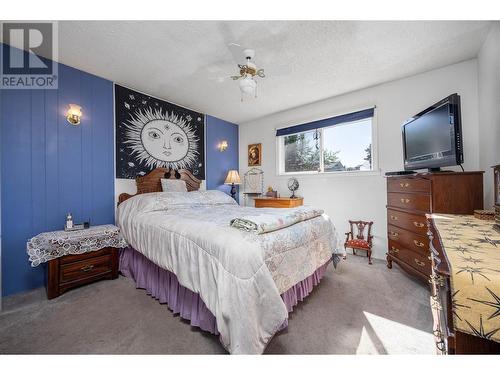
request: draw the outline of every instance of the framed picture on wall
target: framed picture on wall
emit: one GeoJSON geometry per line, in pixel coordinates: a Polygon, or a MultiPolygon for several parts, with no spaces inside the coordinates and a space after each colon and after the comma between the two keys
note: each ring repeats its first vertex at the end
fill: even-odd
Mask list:
{"type": "Polygon", "coordinates": [[[257,144],[252,144],[248,145],[248,166],[261,166],[262,151],[262,147],[261,143],[257,144]]]}

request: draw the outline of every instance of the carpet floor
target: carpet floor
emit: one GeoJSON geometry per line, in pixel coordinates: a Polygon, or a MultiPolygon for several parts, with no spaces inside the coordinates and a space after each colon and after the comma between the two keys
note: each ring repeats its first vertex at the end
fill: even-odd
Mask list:
{"type": "MultiPolygon", "coordinates": [[[[0,353],[43,354],[212,354],[226,353],[216,337],[191,326],[141,290],[135,288],[131,280],[121,276],[115,280],[99,282],[70,291],[53,300],[46,300],[44,288],[5,298],[3,310],[0,314],[0,353]]],[[[290,316],[288,328],[275,336],[266,349],[266,354],[434,354],[434,348],[428,288],[422,283],[407,276],[396,265],[389,271],[382,260],[374,260],[373,265],[367,265],[367,257],[351,255],[336,268],[330,267],[321,282],[306,299],[298,305],[290,316]]]]}

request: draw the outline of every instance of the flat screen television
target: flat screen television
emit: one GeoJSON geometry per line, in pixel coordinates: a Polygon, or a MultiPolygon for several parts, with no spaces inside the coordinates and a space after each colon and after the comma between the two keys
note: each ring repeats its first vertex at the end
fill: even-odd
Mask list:
{"type": "Polygon", "coordinates": [[[430,171],[439,171],[441,167],[460,165],[463,163],[463,153],[461,129],[460,98],[459,94],[454,94],[447,97],[407,120],[402,126],[402,131],[404,158],[404,170],[413,170],[426,168],[430,171]]]}

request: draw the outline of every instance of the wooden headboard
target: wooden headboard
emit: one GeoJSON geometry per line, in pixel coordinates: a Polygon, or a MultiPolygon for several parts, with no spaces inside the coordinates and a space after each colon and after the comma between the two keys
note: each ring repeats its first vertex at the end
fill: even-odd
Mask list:
{"type": "Polygon", "coordinates": [[[118,198],[118,205],[128,199],[136,195],[141,194],[155,192],[162,192],[161,181],[162,178],[171,179],[179,179],[186,182],[187,191],[194,191],[199,189],[201,181],[195,177],[193,175],[190,171],[183,169],[175,170],[164,168],[156,168],[146,175],[142,176],[136,177],[137,192],[135,195],[131,195],[127,193],[120,194],[118,198]]]}

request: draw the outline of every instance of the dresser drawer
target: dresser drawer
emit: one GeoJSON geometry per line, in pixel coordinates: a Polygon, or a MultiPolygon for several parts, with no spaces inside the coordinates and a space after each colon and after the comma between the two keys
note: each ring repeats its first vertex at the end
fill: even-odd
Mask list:
{"type": "Polygon", "coordinates": [[[389,240],[389,245],[388,252],[391,256],[400,260],[409,266],[423,274],[430,276],[431,274],[431,263],[429,259],[427,254],[420,252],[413,251],[404,247],[399,243],[393,240],[389,240]]]}
{"type": "Polygon", "coordinates": [[[111,255],[106,255],[97,257],[72,263],[61,265],[60,278],[60,282],[63,283],[72,282],[77,280],[82,279],[112,271],[112,259],[111,255]]]}
{"type": "Polygon", "coordinates": [[[416,214],[394,210],[388,209],[387,216],[388,224],[397,226],[419,234],[426,237],[427,231],[426,217],[422,214],[416,214]]]}
{"type": "Polygon", "coordinates": [[[415,193],[416,194],[408,193],[387,193],[388,206],[392,207],[396,207],[404,209],[416,210],[421,211],[427,213],[431,212],[430,209],[431,208],[430,201],[430,196],[425,194],[421,194],[415,193]]]}
{"type": "Polygon", "coordinates": [[[430,194],[431,190],[431,182],[425,179],[411,178],[388,178],[387,183],[387,192],[421,192],[430,194]]]}
{"type": "Polygon", "coordinates": [[[388,225],[388,238],[391,240],[396,241],[406,248],[420,253],[424,253],[427,257],[429,254],[429,241],[428,237],[416,234],[405,229],[400,228],[392,225],[388,225]]]}

